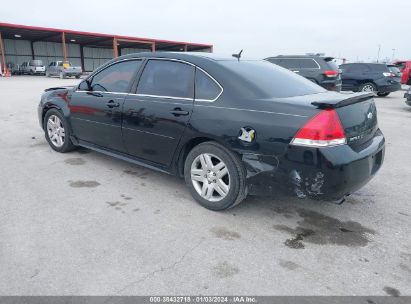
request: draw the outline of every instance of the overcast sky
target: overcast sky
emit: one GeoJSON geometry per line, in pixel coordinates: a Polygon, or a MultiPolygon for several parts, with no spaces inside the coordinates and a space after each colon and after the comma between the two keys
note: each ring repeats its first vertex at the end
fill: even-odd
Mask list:
{"type": "Polygon", "coordinates": [[[411,0],[347,0],[343,1],[327,0],[286,0],[282,1],[246,0],[149,0],[142,1],[120,0],[104,0],[32,1],[4,0],[0,10],[0,22],[79,30],[113,34],[213,44],[215,53],[224,53],[229,54],[244,49],[244,55],[252,57],[264,57],[280,54],[303,54],[309,52],[322,52],[335,57],[343,57],[353,60],[372,60],[376,58],[379,43],[381,47],[380,58],[392,57],[394,48],[396,58],[406,59],[411,57],[411,44],[409,38],[411,27],[411,0]]]}

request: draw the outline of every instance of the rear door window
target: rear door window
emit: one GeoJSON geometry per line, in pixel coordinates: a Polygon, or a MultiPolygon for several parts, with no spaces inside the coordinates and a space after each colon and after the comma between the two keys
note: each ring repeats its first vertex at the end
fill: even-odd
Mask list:
{"type": "Polygon", "coordinates": [[[147,62],[137,88],[137,94],[148,95],[156,97],[188,98],[193,99],[194,97],[194,76],[195,68],[188,64],[176,61],[151,59],[147,62]]]}
{"type": "Polygon", "coordinates": [[[137,70],[141,65],[142,60],[129,60],[121,62],[112,65],[99,72],[92,77],[91,86],[92,90],[95,91],[109,92],[126,93],[131,82],[137,70]]]}
{"type": "Polygon", "coordinates": [[[195,84],[195,99],[198,100],[213,101],[217,99],[221,93],[222,92],[222,88],[209,76],[201,70],[200,69],[196,69],[195,84]]]}

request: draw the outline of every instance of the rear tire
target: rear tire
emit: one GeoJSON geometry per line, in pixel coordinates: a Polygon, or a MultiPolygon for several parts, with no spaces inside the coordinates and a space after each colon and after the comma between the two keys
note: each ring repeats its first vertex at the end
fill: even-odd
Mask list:
{"type": "Polygon", "coordinates": [[[370,92],[375,93],[376,91],[376,86],[372,83],[366,83],[362,84],[359,88],[359,92],[370,92]]]}
{"type": "Polygon", "coordinates": [[[380,97],[385,97],[389,95],[391,93],[389,92],[379,92],[376,94],[380,97]]]}
{"type": "Polygon", "coordinates": [[[247,194],[246,179],[245,171],[239,157],[221,145],[214,142],[204,142],[194,147],[189,153],[185,161],[184,171],[185,181],[190,190],[193,197],[200,205],[210,210],[219,211],[234,207],[246,198],[247,194]]]}
{"type": "Polygon", "coordinates": [[[67,121],[61,112],[56,109],[49,109],[45,115],[43,123],[43,127],[45,134],[46,139],[49,144],[51,148],[58,152],[63,153],[71,151],[76,148],[73,144],[70,139],[71,133],[67,121]]]}

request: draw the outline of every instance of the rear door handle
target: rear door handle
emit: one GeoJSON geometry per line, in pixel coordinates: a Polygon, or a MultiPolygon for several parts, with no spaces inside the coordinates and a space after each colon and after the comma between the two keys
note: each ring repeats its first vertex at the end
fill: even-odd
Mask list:
{"type": "Polygon", "coordinates": [[[180,108],[175,108],[169,112],[175,116],[185,116],[189,115],[189,112],[187,111],[185,111],[180,108]]]}
{"type": "Polygon", "coordinates": [[[115,100],[111,100],[106,103],[107,107],[112,108],[121,106],[120,105],[120,103],[113,101],[115,100]]]}

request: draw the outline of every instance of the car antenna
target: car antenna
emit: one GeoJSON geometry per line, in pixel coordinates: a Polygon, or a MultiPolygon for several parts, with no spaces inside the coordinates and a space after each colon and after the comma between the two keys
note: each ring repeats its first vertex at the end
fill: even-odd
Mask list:
{"type": "Polygon", "coordinates": [[[233,57],[238,59],[239,62],[243,51],[242,49],[238,54],[232,54],[233,57]]]}

